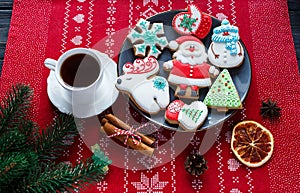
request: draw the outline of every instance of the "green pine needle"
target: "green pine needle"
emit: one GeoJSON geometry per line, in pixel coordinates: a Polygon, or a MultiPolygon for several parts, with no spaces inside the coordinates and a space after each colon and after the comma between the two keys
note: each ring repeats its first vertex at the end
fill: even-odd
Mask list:
{"type": "Polygon", "coordinates": [[[10,154],[11,152],[20,151],[27,148],[27,137],[23,134],[17,131],[9,131],[11,132],[7,132],[0,137],[0,145],[1,143],[0,150],[0,158],[6,155],[6,154],[10,154]]]}
{"type": "Polygon", "coordinates": [[[18,181],[22,179],[25,174],[25,177],[30,170],[30,169],[35,167],[36,166],[38,162],[37,155],[32,151],[27,151],[22,152],[16,152],[12,153],[8,156],[1,156],[0,159],[0,192],[5,192],[4,189],[9,188],[11,189],[11,186],[15,183],[11,183],[17,181],[18,181]]]}
{"type": "Polygon", "coordinates": [[[55,119],[54,119],[53,123],[44,130],[42,132],[38,139],[37,146],[37,152],[40,156],[40,160],[43,161],[52,161],[56,159],[62,155],[64,151],[68,147],[74,142],[74,138],[78,133],[77,126],[80,126],[75,121],[73,116],[71,115],[61,114],[55,119]]]}
{"type": "Polygon", "coordinates": [[[18,84],[11,89],[8,93],[6,99],[2,100],[0,108],[0,193],[33,193],[56,192],[72,192],[91,183],[99,181],[104,177],[108,170],[108,165],[112,162],[100,150],[98,146],[92,157],[87,159],[87,161],[78,163],[74,166],[70,164],[55,162],[74,141],[74,137],[78,134],[78,129],[81,129],[81,125],[77,123],[72,115],[61,114],[57,116],[49,126],[41,132],[37,124],[28,119],[27,114],[32,97],[32,91],[29,86],[18,84]]]}
{"type": "Polygon", "coordinates": [[[49,165],[44,171],[39,171],[31,174],[31,181],[25,183],[28,184],[19,189],[18,192],[57,192],[55,191],[63,192],[67,191],[68,192],[73,192],[73,191],[86,186],[90,183],[97,182],[103,179],[105,174],[106,174],[101,167],[96,164],[90,159],[85,162],[79,163],[73,167],[69,164],[65,163],[60,163],[56,165],[54,164],[49,165]]]}
{"type": "Polygon", "coordinates": [[[12,88],[7,94],[6,98],[2,100],[2,102],[0,108],[0,134],[2,134],[6,129],[17,126],[20,120],[25,119],[23,118],[27,116],[27,111],[30,105],[33,93],[32,89],[27,85],[21,84],[17,84],[17,85],[12,87],[12,88]]]}

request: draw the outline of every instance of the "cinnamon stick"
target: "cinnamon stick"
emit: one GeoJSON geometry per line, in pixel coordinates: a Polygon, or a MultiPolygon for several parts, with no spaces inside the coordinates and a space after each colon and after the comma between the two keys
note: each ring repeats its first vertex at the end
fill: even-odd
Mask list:
{"type": "MultiPolygon", "coordinates": [[[[131,128],[130,126],[115,116],[111,114],[107,114],[109,115],[105,115],[106,120],[107,120],[118,128],[126,130],[130,130],[131,128]]],[[[155,139],[148,137],[138,132],[135,133],[140,136],[142,141],[148,145],[152,146],[151,145],[155,142],[155,139]]]]}
{"type": "MultiPolygon", "coordinates": [[[[145,155],[149,156],[150,158],[153,154],[154,150],[155,149],[148,146],[142,142],[138,144],[134,144],[133,140],[130,136],[127,141],[127,145],[133,149],[137,150],[145,155]]],[[[116,133],[115,128],[116,130],[116,126],[115,126],[108,122],[107,122],[100,128],[103,129],[108,136],[116,133]]],[[[125,140],[127,136],[125,135],[119,135],[114,137],[114,138],[124,143],[125,140]]]]}

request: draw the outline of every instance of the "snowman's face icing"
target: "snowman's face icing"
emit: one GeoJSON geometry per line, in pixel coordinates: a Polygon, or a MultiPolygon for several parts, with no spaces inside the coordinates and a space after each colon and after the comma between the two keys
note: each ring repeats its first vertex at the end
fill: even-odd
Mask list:
{"type": "Polygon", "coordinates": [[[236,44],[239,40],[239,38],[238,27],[231,25],[230,25],[229,21],[225,19],[225,20],[222,21],[222,25],[218,27],[217,27],[213,30],[212,41],[218,43],[223,43],[226,45],[226,49],[229,50],[231,55],[236,55],[237,53],[237,49],[236,44]]]}

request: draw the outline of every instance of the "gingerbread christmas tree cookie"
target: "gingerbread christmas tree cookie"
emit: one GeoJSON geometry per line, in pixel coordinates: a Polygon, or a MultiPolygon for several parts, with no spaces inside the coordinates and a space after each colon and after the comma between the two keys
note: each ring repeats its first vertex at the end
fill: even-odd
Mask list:
{"type": "Polygon", "coordinates": [[[204,100],[204,102],[208,107],[215,108],[219,111],[226,111],[229,109],[241,109],[242,107],[241,101],[238,93],[230,75],[228,70],[224,69],[219,75],[211,87],[204,100]]]}

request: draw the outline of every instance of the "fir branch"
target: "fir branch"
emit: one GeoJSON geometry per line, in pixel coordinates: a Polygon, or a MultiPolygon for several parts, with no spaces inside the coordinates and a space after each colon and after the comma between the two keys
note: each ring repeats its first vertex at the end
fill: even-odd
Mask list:
{"type": "Polygon", "coordinates": [[[16,131],[13,131],[7,132],[0,137],[0,145],[1,143],[0,150],[0,157],[2,157],[6,155],[6,154],[10,154],[13,152],[20,151],[27,148],[25,147],[28,145],[27,141],[27,137],[23,134],[15,130],[16,131]]]}
{"type": "Polygon", "coordinates": [[[17,126],[19,121],[23,119],[27,116],[27,111],[30,105],[33,93],[32,89],[27,85],[21,84],[17,84],[16,86],[12,86],[11,90],[8,92],[6,97],[2,101],[0,108],[0,134],[2,134],[9,128],[17,126]]]}
{"type": "Polygon", "coordinates": [[[50,126],[40,133],[37,124],[31,121],[27,117],[27,113],[32,97],[32,90],[27,86],[20,84],[12,88],[7,94],[7,98],[2,101],[0,108],[0,193],[19,193],[52,192],[65,191],[72,192],[78,188],[83,187],[93,182],[101,180],[108,171],[108,165],[112,162],[100,150],[99,146],[94,146],[94,155],[85,162],[77,163],[74,167],[65,163],[57,163],[53,161],[65,152],[63,151],[74,142],[74,138],[78,133],[77,129],[81,129],[81,125],[77,124],[72,115],[61,114],[55,118],[53,122],[50,126]]]}
{"type": "Polygon", "coordinates": [[[36,138],[36,134],[38,134],[38,128],[35,123],[29,120],[21,120],[16,128],[11,128],[5,132],[1,135],[0,136],[0,157],[4,155],[5,153],[9,153],[19,151],[21,151],[25,149],[30,150],[28,149],[34,150],[33,145],[35,144],[36,138]]]}
{"type": "Polygon", "coordinates": [[[74,117],[72,115],[60,114],[53,122],[49,127],[42,131],[42,133],[38,138],[36,150],[40,157],[40,160],[43,161],[47,162],[48,161],[52,161],[61,156],[65,149],[71,145],[74,141],[74,137],[78,134],[77,127],[78,126],[79,128],[79,125],[75,123],[74,117]]]}
{"type": "Polygon", "coordinates": [[[65,163],[60,163],[56,165],[51,163],[44,171],[40,170],[35,170],[35,173],[33,173],[29,176],[31,177],[28,182],[16,191],[19,192],[28,192],[32,193],[45,192],[73,192],[73,191],[84,187],[90,183],[97,182],[103,179],[106,172],[103,168],[94,163],[90,158],[85,162],[79,163],[73,167],[69,164],[65,163]]]}
{"type": "Polygon", "coordinates": [[[38,162],[37,159],[38,158],[36,154],[32,151],[25,151],[23,152],[14,152],[12,153],[8,156],[4,156],[0,157],[0,192],[6,192],[3,190],[7,188],[7,187],[11,189],[11,185],[13,185],[12,181],[18,181],[26,176],[31,169],[31,168],[35,168],[38,162]]]}

